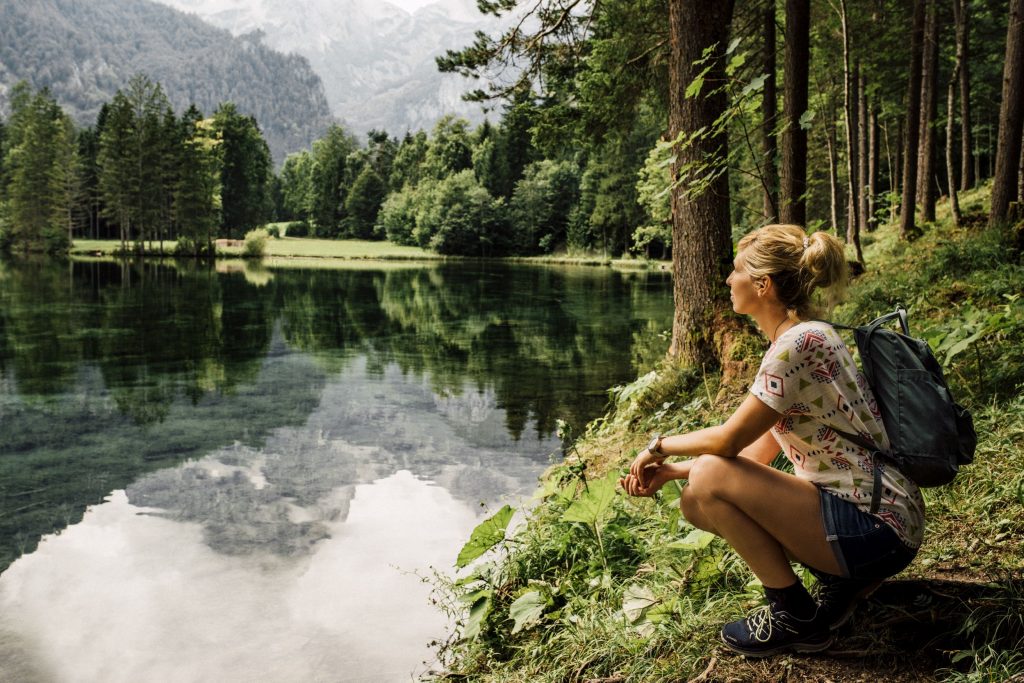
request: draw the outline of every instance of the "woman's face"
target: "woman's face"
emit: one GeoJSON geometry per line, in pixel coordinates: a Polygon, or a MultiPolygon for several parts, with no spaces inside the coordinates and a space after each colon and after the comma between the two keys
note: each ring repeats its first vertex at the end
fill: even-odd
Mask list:
{"type": "Polygon", "coordinates": [[[758,291],[757,284],[746,271],[739,253],[734,260],[733,270],[727,278],[726,283],[730,288],[730,298],[734,312],[741,314],[748,314],[752,312],[758,300],[758,291]]]}

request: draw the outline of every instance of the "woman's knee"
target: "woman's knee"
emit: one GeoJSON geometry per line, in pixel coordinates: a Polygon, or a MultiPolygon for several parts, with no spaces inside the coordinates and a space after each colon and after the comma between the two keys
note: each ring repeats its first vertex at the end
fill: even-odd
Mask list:
{"type": "Polygon", "coordinates": [[[728,481],[728,471],[736,464],[730,459],[715,455],[701,455],[693,461],[688,479],[688,489],[693,497],[700,500],[715,496],[720,493],[724,483],[728,481]]]}
{"type": "Polygon", "coordinates": [[[699,502],[690,485],[683,488],[679,503],[680,509],[685,519],[691,524],[696,527],[713,533],[717,533],[714,527],[701,507],[699,502]]]}

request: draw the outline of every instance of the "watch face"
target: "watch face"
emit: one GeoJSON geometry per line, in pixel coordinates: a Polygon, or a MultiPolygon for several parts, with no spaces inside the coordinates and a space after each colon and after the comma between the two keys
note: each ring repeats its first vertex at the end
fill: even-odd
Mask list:
{"type": "Polygon", "coordinates": [[[647,450],[653,453],[661,452],[659,448],[661,437],[656,435],[649,443],[647,447],[647,450]]]}

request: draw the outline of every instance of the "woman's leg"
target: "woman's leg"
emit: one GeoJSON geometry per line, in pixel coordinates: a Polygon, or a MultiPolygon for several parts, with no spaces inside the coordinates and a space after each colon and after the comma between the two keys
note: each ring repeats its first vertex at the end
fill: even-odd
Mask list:
{"type": "Polygon", "coordinates": [[[680,504],[685,517],[695,525],[722,537],[732,546],[766,587],[779,588],[791,585],[797,578],[790,565],[788,557],[832,575],[841,573],[834,553],[826,537],[822,522],[818,489],[811,483],[745,458],[728,458],[704,454],[694,461],[680,504]]]}

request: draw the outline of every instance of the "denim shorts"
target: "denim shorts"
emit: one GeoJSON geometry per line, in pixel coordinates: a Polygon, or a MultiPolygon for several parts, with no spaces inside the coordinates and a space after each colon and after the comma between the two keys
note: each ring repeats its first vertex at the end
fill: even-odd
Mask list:
{"type": "Polygon", "coordinates": [[[906,545],[892,528],[876,516],[862,510],[856,505],[819,488],[822,519],[827,539],[832,547],[844,578],[883,579],[895,575],[908,566],[917,554],[917,550],[906,545]]]}

